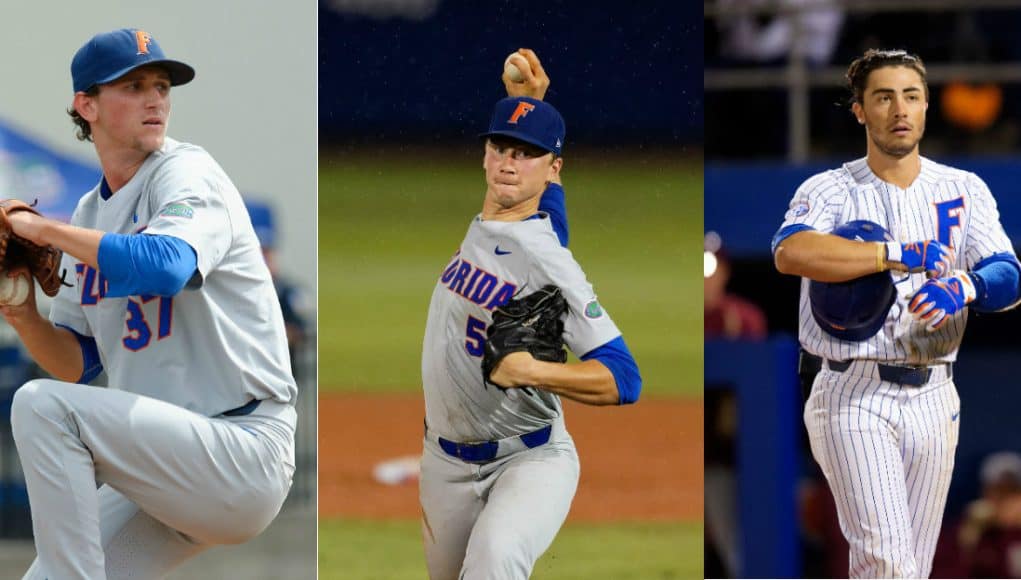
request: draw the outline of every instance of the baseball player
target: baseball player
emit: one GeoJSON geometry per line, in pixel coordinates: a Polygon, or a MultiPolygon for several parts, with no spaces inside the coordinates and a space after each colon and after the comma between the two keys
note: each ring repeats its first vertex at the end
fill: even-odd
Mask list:
{"type": "Polygon", "coordinates": [[[51,244],[62,250],[69,283],[54,299],[48,321],[39,314],[33,296],[21,306],[0,306],[0,313],[18,333],[33,358],[55,378],[30,381],[16,392],[12,406],[12,425],[31,504],[37,558],[25,577],[35,579],[158,578],[212,545],[241,543],[260,533],[276,515],[290,487],[293,470],[296,385],[291,375],[282,313],[241,196],[222,169],[203,148],[166,138],[171,87],[191,82],[195,73],[189,65],[167,58],[153,36],[143,30],[123,29],[96,35],[76,52],[71,65],[74,99],[70,112],[81,140],[93,141],[104,173],[99,185],[82,197],[68,225],[24,212],[8,215],[15,234],[38,244],[51,244]],[[109,377],[109,389],[85,385],[104,369],[109,377]]]}
{"type": "Polygon", "coordinates": [[[554,107],[534,97],[512,96],[497,102],[487,133],[483,165],[488,183],[481,213],[471,221],[467,235],[438,278],[430,304],[422,358],[426,421],[420,488],[425,552],[431,579],[527,579],[537,559],[548,548],[567,515],[577,484],[580,469],[574,444],[565,427],[560,396],[595,405],[635,403],[642,385],[637,367],[615,324],[603,309],[579,265],[558,238],[548,213],[539,210],[543,190],[559,176],[565,123],[554,107]],[[480,368],[493,309],[519,294],[530,294],[549,284],[560,288],[568,304],[563,340],[582,362],[563,364],[539,361],[525,351],[504,356],[486,383],[480,368]]]}
{"type": "Polygon", "coordinates": [[[847,72],[854,117],[866,130],[867,156],[809,178],[796,192],[772,245],[778,271],[802,276],[799,337],[807,360],[820,366],[803,414],[813,455],[821,467],[836,500],[841,528],[850,545],[850,577],[928,577],[950,482],[958,436],[960,407],[952,370],[970,309],[990,313],[1011,307],[1018,299],[1019,265],[989,189],[978,176],[920,157],[919,144],[924,132],[928,97],[925,67],[920,59],[903,51],[869,50],[851,64],[847,72]],[[897,293],[880,327],[862,340],[842,340],[837,329],[824,330],[814,318],[808,296],[809,281],[842,282],[889,270],[897,293]],[[830,234],[837,226],[862,219],[884,227],[896,241],[862,242],[830,234]]]}

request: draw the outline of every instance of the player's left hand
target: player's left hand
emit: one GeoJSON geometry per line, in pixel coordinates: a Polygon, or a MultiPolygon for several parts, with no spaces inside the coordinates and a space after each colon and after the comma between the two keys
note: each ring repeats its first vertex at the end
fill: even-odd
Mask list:
{"type": "Polygon", "coordinates": [[[526,48],[522,48],[517,51],[528,61],[530,70],[522,70],[524,82],[512,82],[504,72],[501,77],[509,97],[516,97],[523,96],[542,100],[551,82],[534,51],[526,48]]]}
{"type": "Polygon", "coordinates": [[[909,310],[916,321],[924,323],[927,331],[932,332],[943,326],[948,319],[965,308],[976,296],[976,290],[970,277],[965,271],[957,271],[948,277],[934,278],[927,280],[915,294],[909,302],[909,310]]]}

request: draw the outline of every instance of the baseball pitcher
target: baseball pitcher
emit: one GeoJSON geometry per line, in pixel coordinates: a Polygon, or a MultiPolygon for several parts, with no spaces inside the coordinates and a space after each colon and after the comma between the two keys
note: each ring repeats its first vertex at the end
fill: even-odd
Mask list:
{"type": "Polygon", "coordinates": [[[62,250],[65,282],[56,295],[47,321],[37,310],[33,292],[25,303],[0,306],[0,312],[19,335],[33,358],[56,379],[33,380],[16,391],[12,407],[12,425],[30,499],[37,558],[24,578],[45,579],[158,578],[212,545],[241,543],[261,532],[275,517],[289,489],[294,468],[295,383],[292,377],[281,310],[242,198],[225,173],[203,148],[166,138],[171,87],[190,82],[196,74],[190,65],[167,58],[153,36],[141,29],[122,29],[94,36],[75,55],[71,64],[74,98],[70,113],[81,140],[93,142],[104,174],[99,184],[81,198],[68,226],[20,208],[5,209],[13,243],[62,250]],[[105,369],[110,388],[86,385],[105,369]]]}
{"type": "MultiPolygon", "coordinates": [[[[549,547],[567,515],[579,478],[578,455],[565,425],[560,396],[595,405],[635,403],[642,385],[637,366],[615,324],[600,304],[587,277],[566,247],[566,214],[556,229],[550,214],[539,209],[544,190],[558,180],[565,131],[562,117],[550,104],[528,96],[512,96],[497,102],[485,139],[484,167],[487,185],[482,212],[471,221],[466,237],[440,274],[430,304],[423,347],[422,365],[426,420],[420,487],[423,537],[429,574],[435,580],[474,579],[526,579],[540,555],[549,547]],[[564,344],[582,360],[567,365],[564,344]]],[[[551,200],[563,211],[563,192],[555,185],[551,200]]]]}
{"type": "Polygon", "coordinates": [[[870,50],[851,64],[847,72],[854,118],[865,128],[867,156],[808,179],[796,192],[772,245],[777,270],[802,277],[799,336],[805,365],[819,368],[803,413],[813,455],[825,475],[836,502],[842,531],[850,545],[850,578],[916,578],[929,576],[952,473],[960,423],[960,404],[952,372],[969,311],[994,312],[1009,308],[1018,301],[1019,263],[1002,227],[994,198],[980,177],[919,156],[919,144],[924,132],[929,93],[923,61],[903,51],[870,50]],[[832,298],[842,292],[860,306],[862,313],[840,313],[832,298]],[[872,304],[857,291],[871,287],[872,304]],[[891,277],[876,283],[875,273],[891,277]]]}

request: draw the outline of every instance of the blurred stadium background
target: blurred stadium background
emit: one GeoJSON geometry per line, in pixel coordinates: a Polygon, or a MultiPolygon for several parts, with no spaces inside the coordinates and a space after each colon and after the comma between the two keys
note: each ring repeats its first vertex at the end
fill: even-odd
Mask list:
{"type": "MultiPolygon", "coordinates": [[[[79,196],[93,187],[101,175],[92,145],[76,141],[66,110],[71,101],[70,57],[94,33],[132,25],[152,32],[170,57],[191,63],[197,70],[196,82],[175,90],[170,136],[203,146],[214,156],[249,200],[271,213],[280,280],[305,298],[293,300],[307,324],[304,340],[295,344],[295,370],[300,386],[298,464],[293,490],[282,513],[263,535],[243,546],[212,549],[181,568],[173,578],[316,578],[316,374],[315,320],[316,264],[315,260],[316,122],[315,3],[285,4],[267,1],[218,3],[214,6],[200,0],[178,0],[172,6],[112,0],[60,6],[59,18],[50,4],[21,4],[5,7],[0,34],[0,75],[4,80],[4,98],[0,100],[0,198],[37,199],[46,214],[68,219],[79,196]]],[[[34,556],[26,493],[10,434],[9,411],[13,390],[38,371],[26,360],[12,331],[0,321],[0,578],[20,578],[34,556]]]]}
{"type": "MultiPolygon", "coordinates": [[[[875,1],[805,0],[720,0],[704,2],[706,115],[710,119],[705,142],[705,230],[717,232],[719,238],[707,237],[707,264],[714,257],[729,263],[730,293],[750,302],[768,324],[768,337],[748,332],[743,342],[712,341],[706,328],[706,577],[847,577],[847,549],[840,536],[831,497],[808,450],[796,378],[797,278],[780,276],[773,267],[768,245],[797,186],[809,175],[865,155],[865,135],[849,113],[842,78],[848,64],[868,47],[902,48],[920,55],[929,69],[930,101],[922,155],[975,172],[989,184],[999,204],[1001,220],[1016,246],[1021,240],[1021,192],[1018,179],[1021,112],[1021,2],[982,0],[875,1]]],[[[1016,376],[1020,313],[971,317],[955,371],[963,412],[955,469],[933,577],[1021,577],[1016,554],[1021,545],[1021,523],[1011,510],[1021,489],[1021,424],[1015,418],[1021,402],[1016,376]]],[[[706,296],[715,287],[706,269],[706,296]]]]}
{"type": "Polygon", "coordinates": [[[319,2],[320,174],[319,186],[321,327],[320,404],[320,579],[424,578],[415,467],[421,449],[422,401],[420,381],[421,344],[429,299],[437,276],[481,206],[484,190],[479,133],[504,90],[499,78],[505,56],[520,47],[535,48],[553,81],[547,97],[567,118],[564,177],[571,228],[571,248],[626,337],[645,377],[642,399],[634,407],[601,409],[569,404],[565,416],[581,452],[582,478],[569,521],[535,570],[534,578],[702,578],[702,341],[697,333],[697,256],[683,249],[697,245],[702,222],[702,30],[695,3],[653,2],[630,8],[606,1],[529,2],[441,0],[363,2],[336,0],[319,2]]]}

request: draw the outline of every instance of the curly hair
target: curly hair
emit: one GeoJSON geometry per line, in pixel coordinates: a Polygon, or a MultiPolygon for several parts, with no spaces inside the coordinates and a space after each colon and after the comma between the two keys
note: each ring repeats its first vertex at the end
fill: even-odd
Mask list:
{"type": "MultiPolygon", "coordinates": [[[[76,136],[79,141],[92,141],[91,126],[72,106],[66,111],[69,116],[76,127],[76,136]]],[[[96,96],[99,91],[99,85],[94,85],[84,92],[85,95],[92,97],[96,96]]]]}
{"type": "Polygon", "coordinates": [[[926,77],[926,70],[921,58],[902,50],[889,50],[869,49],[860,57],[854,60],[849,66],[845,76],[850,94],[849,104],[857,103],[861,104],[868,78],[871,72],[879,68],[900,66],[910,68],[918,73],[921,79],[926,100],[928,100],[929,94],[926,77]]]}

